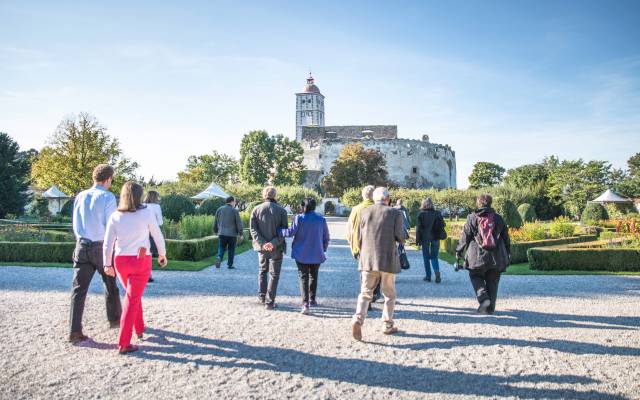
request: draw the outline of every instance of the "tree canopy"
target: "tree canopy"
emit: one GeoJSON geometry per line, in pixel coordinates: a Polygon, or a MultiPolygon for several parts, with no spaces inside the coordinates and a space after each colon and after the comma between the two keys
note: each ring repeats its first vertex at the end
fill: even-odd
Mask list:
{"type": "Polygon", "coordinates": [[[470,187],[474,189],[495,186],[502,182],[505,169],[497,164],[489,162],[477,162],[474,166],[471,174],[469,178],[470,187]]]}
{"type": "Polygon", "coordinates": [[[388,181],[388,174],[386,168],[386,161],[383,155],[378,151],[374,149],[365,149],[363,145],[359,144],[348,144],[344,146],[329,173],[323,179],[321,184],[324,191],[332,195],[341,196],[347,189],[361,187],[368,185],[381,186],[387,185],[388,181]]]}
{"type": "Polygon", "coordinates": [[[198,156],[193,155],[188,158],[187,165],[185,171],[178,173],[178,178],[181,182],[198,186],[206,186],[213,182],[223,185],[230,183],[237,182],[239,165],[238,161],[234,158],[223,153],[213,150],[211,153],[198,156]]]}
{"type": "Polygon", "coordinates": [[[30,152],[20,152],[18,144],[6,133],[0,131],[0,218],[5,218],[7,214],[23,215],[24,208],[29,199],[27,192],[29,179],[30,161],[30,152]]]}
{"type": "Polygon", "coordinates": [[[240,150],[240,179],[243,183],[263,185],[269,182],[276,185],[297,185],[303,183],[304,179],[303,150],[300,144],[281,135],[270,137],[266,131],[261,130],[250,132],[243,137],[240,150]]]}

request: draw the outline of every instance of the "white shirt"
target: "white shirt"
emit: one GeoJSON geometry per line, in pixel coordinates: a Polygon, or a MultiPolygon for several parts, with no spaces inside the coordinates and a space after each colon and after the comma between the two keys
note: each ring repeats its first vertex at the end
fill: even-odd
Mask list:
{"type": "Polygon", "coordinates": [[[140,248],[144,246],[147,255],[151,255],[149,236],[153,237],[160,256],[166,255],[164,238],[156,220],[154,213],[146,207],[133,212],[126,212],[116,211],[110,217],[107,224],[103,247],[103,261],[105,266],[112,265],[111,261],[114,254],[114,246],[115,248],[115,256],[137,256],[140,248]]]}
{"type": "Polygon", "coordinates": [[[94,185],[93,187],[82,192],[77,195],[74,202],[73,217],[73,230],[77,240],[84,238],[93,241],[102,241],[104,237],[106,225],[110,216],[117,208],[115,196],[101,185],[94,185]]]}
{"type": "Polygon", "coordinates": [[[159,226],[162,226],[163,222],[163,218],[161,208],[159,204],[155,203],[145,203],[146,207],[152,211],[153,212],[157,222],[159,226]]]}

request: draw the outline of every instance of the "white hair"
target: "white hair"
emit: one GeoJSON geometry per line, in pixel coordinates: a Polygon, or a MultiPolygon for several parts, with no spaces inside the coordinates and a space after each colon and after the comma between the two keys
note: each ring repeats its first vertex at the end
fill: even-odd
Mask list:
{"type": "Polygon", "coordinates": [[[363,200],[372,199],[373,191],[374,193],[375,187],[372,185],[367,185],[369,186],[365,186],[362,190],[362,196],[363,200]]]}
{"type": "Polygon", "coordinates": [[[373,201],[376,203],[381,203],[390,197],[388,189],[385,187],[377,187],[373,192],[373,201]]]}

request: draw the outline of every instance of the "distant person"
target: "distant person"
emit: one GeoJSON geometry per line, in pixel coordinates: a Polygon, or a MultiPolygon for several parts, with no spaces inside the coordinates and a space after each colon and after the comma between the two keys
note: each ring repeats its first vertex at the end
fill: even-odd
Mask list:
{"type": "Polygon", "coordinates": [[[397,247],[396,243],[403,243],[405,240],[403,218],[399,211],[389,206],[389,191],[383,187],[374,189],[373,200],[375,204],[362,211],[361,215],[359,243],[360,252],[359,263],[359,269],[361,273],[361,292],[358,298],[356,311],[353,317],[352,328],[352,335],[357,341],[362,339],[362,328],[372,296],[373,290],[379,281],[385,299],[382,315],[383,325],[383,334],[395,334],[399,330],[394,325],[393,316],[396,298],[395,280],[396,276],[401,270],[397,247]]]}
{"type": "Polygon", "coordinates": [[[92,171],[93,184],[91,188],[81,192],[75,197],[72,222],[74,234],[77,241],[73,256],[73,274],[70,315],[70,330],[69,341],[74,344],[89,339],[83,332],[82,318],[88,289],[95,271],[101,275],[105,292],[107,318],[111,328],[118,328],[122,310],[118,287],[114,278],[105,274],[103,268],[102,248],[107,222],[110,216],[116,209],[116,198],[109,190],[113,181],[114,169],[106,164],[100,164],[92,171]]]}
{"type": "Polygon", "coordinates": [[[141,340],[144,330],[144,324],[141,298],[151,273],[152,261],[149,236],[153,237],[158,249],[158,262],[162,267],[166,266],[167,262],[164,238],[157,222],[156,216],[152,210],[145,207],[142,203],[143,187],[137,183],[129,181],[123,185],[120,195],[119,206],[109,219],[106,230],[103,248],[103,260],[106,275],[115,277],[116,273],[126,292],[120,326],[118,345],[118,351],[122,354],[137,351],[138,347],[130,344],[133,330],[141,340]]]}
{"type": "Polygon", "coordinates": [[[263,189],[263,203],[255,207],[252,211],[250,221],[250,230],[253,241],[253,248],[258,252],[259,264],[259,301],[268,310],[274,310],[278,283],[283,257],[286,251],[286,243],[279,230],[288,228],[287,211],[276,202],[276,189],[270,185],[263,189]],[[269,279],[267,282],[267,274],[269,274],[269,279]]]}
{"type": "MultiPolygon", "coordinates": [[[[350,246],[352,255],[356,260],[359,258],[360,250],[359,245],[360,215],[363,210],[373,205],[372,195],[375,189],[374,185],[368,185],[363,188],[361,194],[363,201],[352,208],[347,224],[347,240],[350,246]]],[[[374,304],[381,296],[379,283],[374,290],[372,301],[374,304]]],[[[371,304],[369,304],[369,309],[371,309],[371,304]]]]}
{"type": "MultiPolygon", "coordinates": [[[[160,205],[160,196],[158,192],[150,189],[147,193],[144,199],[144,204],[154,215],[159,226],[163,226],[163,218],[162,211],[160,205]]],[[[157,248],[154,241],[150,235],[150,243],[151,247],[150,251],[153,258],[158,256],[157,248]]],[[[151,274],[149,277],[149,282],[155,282],[151,274]]]]}
{"type": "Polygon", "coordinates": [[[467,217],[459,242],[456,248],[456,258],[461,259],[464,251],[467,250],[464,259],[464,267],[469,270],[469,276],[479,304],[478,312],[484,314],[492,314],[495,310],[498,289],[501,273],[505,271],[509,264],[510,250],[510,240],[507,227],[502,217],[492,208],[492,197],[486,193],[477,197],[477,209],[467,217]]]}
{"type": "Polygon", "coordinates": [[[300,287],[302,299],[302,314],[309,314],[309,308],[317,305],[316,299],[319,267],[326,260],[325,253],[328,247],[330,238],[326,219],[316,212],[316,200],[310,197],[304,200],[301,205],[302,213],[297,215],[293,219],[291,228],[281,230],[282,237],[294,237],[292,244],[292,257],[296,262],[299,271],[300,287]]]}
{"type": "MultiPolygon", "coordinates": [[[[395,208],[401,212],[403,217],[403,221],[405,233],[405,240],[409,238],[409,231],[411,227],[409,212],[403,205],[403,201],[401,198],[397,198],[395,208]]],[[[404,243],[398,243],[398,251],[401,252],[405,249],[404,243]]]]}
{"type": "Polygon", "coordinates": [[[214,233],[218,234],[218,253],[215,265],[219,268],[225,253],[228,249],[228,258],[227,263],[228,269],[234,269],[233,264],[238,237],[242,237],[243,233],[243,226],[239,212],[235,207],[236,203],[234,196],[228,196],[225,201],[225,205],[221,207],[216,211],[214,223],[214,233]]]}
{"type": "Polygon", "coordinates": [[[432,198],[428,197],[422,201],[420,214],[418,214],[416,226],[416,243],[421,246],[425,271],[424,281],[431,282],[431,267],[435,275],[435,283],[441,283],[441,274],[439,268],[439,250],[441,235],[445,228],[445,222],[440,212],[434,209],[432,198]]]}

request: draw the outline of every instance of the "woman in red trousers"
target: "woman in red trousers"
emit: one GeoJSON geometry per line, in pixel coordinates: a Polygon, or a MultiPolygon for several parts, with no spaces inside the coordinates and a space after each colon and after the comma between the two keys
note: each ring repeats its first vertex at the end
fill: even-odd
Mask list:
{"type": "Polygon", "coordinates": [[[107,275],[113,276],[117,275],[126,291],[120,324],[119,341],[119,354],[137,351],[138,347],[130,344],[133,330],[140,339],[144,331],[144,324],[141,298],[151,273],[152,260],[149,236],[153,238],[158,250],[158,261],[161,266],[166,266],[167,262],[164,239],[153,212],[145,207],[142,203],[143,188],[139,184],[129,181],[123,185],[117,210],[110,216],[107,224],[103,248],[104,268],[107,275]]]}

